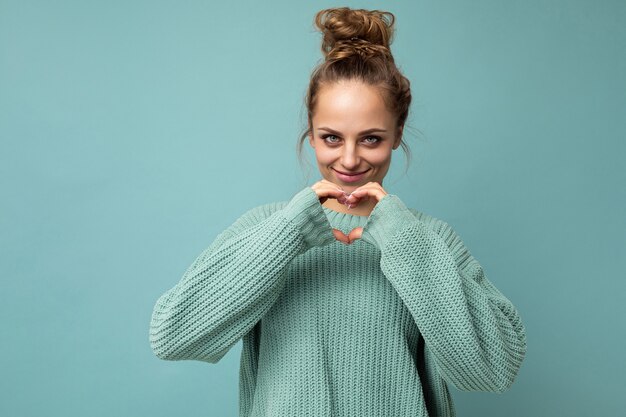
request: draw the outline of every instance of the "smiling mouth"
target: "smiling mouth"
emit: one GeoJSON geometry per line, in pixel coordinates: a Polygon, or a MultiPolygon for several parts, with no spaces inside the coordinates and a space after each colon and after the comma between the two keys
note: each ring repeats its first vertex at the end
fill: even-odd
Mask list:
{"type": "Polygon", "coordinates": [[[366,170],[361,172],[351,173],[344,172],[337,170],[333,168],[332,168],[334,171],[342,175],[349,176],[356,176],[361,175],[369,171],[369,169],[366,170]]]}
{"type": "Polygon", "coordinates": [[[346,173],[336,170],[332,168],[335,173],[335,177],[341,181],[345,183],[356,183],[361,181],[365,178],[365,174],[371,169],[368,169],[364,171],[356,173],[346,173]]]}

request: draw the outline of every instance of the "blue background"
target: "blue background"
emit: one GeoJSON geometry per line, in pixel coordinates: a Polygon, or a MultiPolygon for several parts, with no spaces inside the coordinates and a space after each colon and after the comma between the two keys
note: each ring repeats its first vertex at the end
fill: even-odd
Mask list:
{"type": "Polygon", "coordinates": [[[583,416],[623,415],[625,320],[626,178],[626,3],[621,1],[350,1],[346,2],[52,1],[0,1],[0,291],[0,416],[232,416],[237,415],[239,343],[217,364],[160,361],[152,354],[148,340],[149,321],[156,298],[178,282],[187,266],[225,228],[248,209],[270,201],[285,200],[318,178],[315,166],[300,168],[294,146],[304,126],[303,99],[310,72],[320,59],[320,37],[311,24],[317,10],[340,5],[390,10],[397,15],[397,33],[392,48],[399,66],[412,82],[414,103],[405,136],[415,155],[406,175],[400,150],[384,185],[408,205],[447,221],[460,235],[490,279],[518,307],[527,329],[528,353],[515,385],[505,394],[452,392],[460,416],[583,416]]]}

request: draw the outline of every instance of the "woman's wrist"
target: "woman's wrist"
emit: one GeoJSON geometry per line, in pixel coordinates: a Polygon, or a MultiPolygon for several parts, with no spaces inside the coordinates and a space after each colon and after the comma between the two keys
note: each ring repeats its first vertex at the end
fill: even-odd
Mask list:
{"type": "Polygon", "coordinates": [[[401,230],[413,224],[418,221],[416,217],[400,199],[398,196],[391,194],[386,194],[376,205],[372,211],[363,229],[362,239],[379,247],[383,246],[386,240],[390,239],[401,230]]]}
{"type": "Polygon", "coordinates": [[[308,247],[321,246],[334,241],[334,237],[331,230],[330,224],[315,192],[311,187],[306,187],[293,196],[283,210],[283,216],[297,228],[299,232],[303,237],[308,247]]]}

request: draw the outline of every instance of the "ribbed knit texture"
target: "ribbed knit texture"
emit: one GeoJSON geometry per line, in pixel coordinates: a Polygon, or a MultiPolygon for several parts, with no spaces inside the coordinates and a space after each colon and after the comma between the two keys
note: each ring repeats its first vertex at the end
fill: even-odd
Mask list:
{"type": "Polygon", "coordinates": [[[240,372],[240,416],[245,417],[376,417],[455,416],[447,386],[449,382],[462,390],[503,391],[513,383],[526,351],[525,329],[514,306],[484,277],[483,270],[448,223],[406,207],[397,196],[387,194],[367,217],[336,212],[322,206],[313,190],[307,187],[286,202],[268,204],[248,211],[203,251],[186,271],[180,282],[157,300],[151,320],[150,343],[157,357],[169,360],[191,359],[215,363],[243,337],[240,372]],[[334,240],[331,226],[348,233],[358,226],[364,227],[362,238],[349,245],[334,240]]]}

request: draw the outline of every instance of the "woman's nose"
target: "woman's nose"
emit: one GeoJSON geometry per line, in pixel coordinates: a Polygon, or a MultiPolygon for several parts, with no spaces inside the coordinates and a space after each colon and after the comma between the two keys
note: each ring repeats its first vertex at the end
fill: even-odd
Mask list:
{"type": "Polygon", "coordinates": [[[350,170],[356,169],[359,165],[359,157],[358,152],[356,146],[350,144],[346,144],[343,148],[341,159],[342,166],[350,170]]]}

